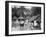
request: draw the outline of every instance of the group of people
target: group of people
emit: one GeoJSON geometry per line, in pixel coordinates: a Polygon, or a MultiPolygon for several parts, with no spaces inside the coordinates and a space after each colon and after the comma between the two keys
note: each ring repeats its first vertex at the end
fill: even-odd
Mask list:
{"type": "Polygon", "coordinates": [[[29,21],[29,19],[24,19],[22,16],[21,19],[15,19],[15,21],[13,21],[13,23],[12,27],[18,28],[19,26],[21,30],[30,30],[35,28],[33,27],[38,25],[38,24],[35,19],[35,21],[29,21]]]}

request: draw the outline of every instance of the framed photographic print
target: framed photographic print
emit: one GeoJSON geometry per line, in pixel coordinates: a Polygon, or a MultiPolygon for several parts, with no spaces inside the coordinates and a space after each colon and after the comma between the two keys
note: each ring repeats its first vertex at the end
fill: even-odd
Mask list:
{"type": "Polygon", "coordinates": [[[45,32],[45,4],[43,3],[32,2],[28,2],[14,1],[6,1],[5,4],[5,34],[6,36],[10,36],[23,35],[27,35],[40,34],[44,34],[45,32]]]}

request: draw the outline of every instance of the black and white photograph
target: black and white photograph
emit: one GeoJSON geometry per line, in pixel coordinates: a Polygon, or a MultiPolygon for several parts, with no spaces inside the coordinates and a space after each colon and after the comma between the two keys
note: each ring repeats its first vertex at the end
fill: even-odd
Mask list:
{"type": "Polygon", "coordinates": [[[24,3],[20,2],[22,3],[18,2],[12,2],[8,3],[9,8],[8,6],[8,11],[9,15],[8,16],[8,20],[9,24],[8,25],[8,29],[9,35],[16,34],[26,34],[31,33],[29,34],[38,33],[44,33],[44,4],[40,4],[34,3],[36,4],[28,3],[24,3]]]}
{"type": "Polygon", "coordinates": [[[41,24],[40,26],[41,22],[41,7],[37,7],[25,6],[13,6],[12,9],[12,31],[18,31],[31,30],[41,30],[41,24]]]}

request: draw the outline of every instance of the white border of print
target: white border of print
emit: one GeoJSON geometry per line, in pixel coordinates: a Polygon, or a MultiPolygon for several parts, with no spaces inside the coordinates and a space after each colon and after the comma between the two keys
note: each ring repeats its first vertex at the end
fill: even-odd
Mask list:
{"type": "Polygon", "coordinates": [[[9,3],[9,35],[12,34],[21,34],[32,33],[42,33],[44,30],[44,19],[43,16],[44,18],[43,14],[44,15],[43,11],[44,13],[43,8],[44,10],[42,3],[41,5],[39,4],[29,4],[17,3],[9,3]],[[36,30],[24,31],[12,31],[11,33],[12,22],[11,18],[12,20],[12,12],[11,7],[13,6],[17,6],[15,5],[22,6],[32,6],[37,7],[41,7],[41,30],[36,30]]]}

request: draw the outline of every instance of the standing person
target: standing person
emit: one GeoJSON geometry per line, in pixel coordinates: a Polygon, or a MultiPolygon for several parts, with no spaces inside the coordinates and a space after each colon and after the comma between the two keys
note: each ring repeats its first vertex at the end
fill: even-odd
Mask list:
{"type": "Polygon", "coordinates": [[[29,25],[28,23],[28,19],[26,19],[24,23],[24,29],[27,30],[29,25]]]}
{"type": "Polygon", "coordinates": [[[24,19],[21,15],[18,19],[19,19],[20,26],[20,30],[25,30],[23,29],[24,25],[24,19]]]}
{"type": "Polygon", "coordinates": [[[32,31],[34,27],[33,28],[34,22],[35,21],[29,21],[29,25],[30,23],[29,27],[32,31]]]}
{"type": "Polygon", "coordinates": [[[24,27],[23,29],[24,25],[24,22],[21,18],[20,23],[20,30],[24,30],[24,27]]]}
{"type": "Polygon", "coordinates": [[[38,29],[38,24],[36,20],[34,22],[34,29],[38,29]]]}

